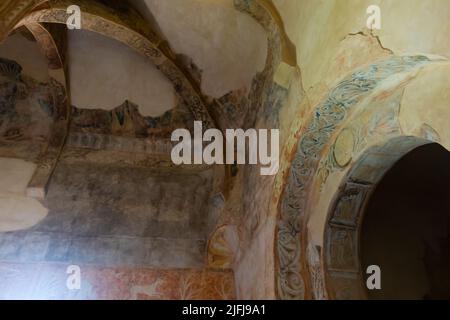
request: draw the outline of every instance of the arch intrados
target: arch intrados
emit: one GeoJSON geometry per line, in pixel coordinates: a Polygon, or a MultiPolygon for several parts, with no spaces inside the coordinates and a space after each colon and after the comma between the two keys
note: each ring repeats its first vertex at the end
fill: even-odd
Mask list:
{"type": "Polygon", "coordinates": [[[422,146],[436,143],[437,142],[413,136],[403,136],[393,138],[365,151],[354,164],[342,182],[330,206],[324,236],[324,245],[323,260],[325,277],[325,286],[329,299],[368,299],[367,292],[363,285],[363,272],[361,268],[360,239],[365,210],[376,187],[391,168],[402,158],[415,149],[422,146]]]}

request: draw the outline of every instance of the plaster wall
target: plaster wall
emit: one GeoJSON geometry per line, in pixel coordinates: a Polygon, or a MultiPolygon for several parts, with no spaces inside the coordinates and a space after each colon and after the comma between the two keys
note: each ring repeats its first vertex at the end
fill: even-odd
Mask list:
{"type": "Polygon", "coordinates": [[[40,51],[40,49],[36,42],[29,40],[19,33],[15,33],[7,38],[0,45],[0,57],[16,61],[23,67],[23,73],[41,82],[49,82],[48,65],[45,56],[40,51]]]}
{"type": "Polygon", "coordinates": [[[69,71],[71,88],[71,103],[79,108],[111,110],[123,104],[126,99],[138,105],[142,116],[160,116],[165,112],[174,108],[178,102],[172,85],[166,77],[147,59],[138,53],[133,51],[123,44],[95,33],[83,30],[75,30],[68,33],[68,48],[70,59],[69,71]]]}
{"type": "Polygon", "coordinates": [[[422,71],[408,86],[405,91],[399,117],[400,124],[404,132],[420,134],[424,129],[424,125],[432,130],[429,133],[429,138],[437,140],[444,144],[447,149],[450,148],[450,128],[448,124],[450,113],[449,103],[450,99],[450,66],[447,64],[437,64],[422,71]],[[429,84],[440,84],[437,86],[429,84]]]}
{"type": "Polygon", "coordinates": [[[368,291],[370,299],[447,299],[449,294],[448,253],[448,242],[450,222],[448,196],[449,166],[450,154],[437,143],[417,148],[398,161],[382,180],[370,198],[363,221],[361,236],[361,261],[363,270],[372,265],[380,265],[382,272],[382,290],[368,291]]]}
{"type": "Polygon", "coordinates": [[[316,93],[320,90],[320,86],[337,80],[335,74],[330,73],[336,63],[335,54],[347,36],[363,31],[367,33],[366,26],[368,15],[365,10],[371,5],[379,5],[381,9],[382,29],[374,31],[383,46],[398,55],[423,53],[433,54],[446,57],[450,57],[450,44],[443,31],[450,27],[448,17],[450,13],[450,4],[445,0],[432,0],[428,1],[412,0],[380,0],[376,1],[366,0],[342,1],[337,0],[321,1],[314,1],[302,0],[298,1],[284,0],[273,0],[284,21],[287,33],[297,47],[297,56],[302,72],[305,89],[316,93]]]}
{"type": "MultiPolygon", "coordinates": [[[[82,161],[61,160],[54,173],[45,202],[49,210],[48,216],[33,225],[28,229],[18,232],[0,233],[0,261],[15,263],[25,262],[86,264],[109,267],[201,268],[205,265],[206,225],[208,210],[209,192],[212,183],[210,171],[175,174],[169,170],[122,165],[108,165],[82,161]]],[[[83,150],[66,148],[63,159],[68,155],[83,153],[83,150]]],[[[32,171],[23,164],[22,168],[5,163],[5,168],[21,169],[23,173],[32,171]]],[[[5,183],[21,176],[9,174],[2,178],[5,183]]]]}
{"type": "MultiPolygon", "coordinates": [[[[274,204],[267,208],[264,202],[259,203],[259,215],[250,218],[262,225],[268,215],[276,215],[279,210],[278,197],[290,168],[282,163],[292,161],[305,127],[316,115],[313,111],[333,93],[337,93],[337,84],[354,71],[395,55],[418,54],[422,53],[434,58],[450,56],[450,44],[443,36],[442,30],[447,26],[450,4],[446,1],[307,1],[273,0],[281,14],[287,34],[297,48],[298,71],[288,70],[275,74],[275,81],[289,89],[290,94],[278,114],[280,118],[279,127],[288,130],[282,142],[281,170],[270,193],[274,204]],[[380,5],[382,12],[382,29],[370,34],[366,27],[366,9],[373,4],[380,5]],[[289,80],[296,73],[302,76],[297,82],[289,80]],[[297,90],[296,97],[291,95],[297,90]]],[[[343,153],[349,148],[355,162],[361,152],[357,143],[367,146],[383,142],[384,137],[397,134],[412,135],[440,141],[447,147],[448,134],[444,124],[448,108],[447,66],[434,64],[417,72],[391,77],[385,81],[369,99],[358,105],[358,110],[368,110],[365,114],[361,111],[359,120],[355,120],[355,141],[342,142],[343,153]],[[369,138],[377,130],[377,134],[369,138]]],[[[313,196],[303,214],[308,226],[307,241],[312,240],[312,246],[322,246],[324,228],[330,204],[340,185],[348,167],[326,171],[327,157],[332,152],[340,128],[327,138],[329,139],[318,157],[323,157],[320,168],[310,173],[314,183],[307,187],[313,196]]],[[[238,285],[238,297],[243,298],[264,295],[268,298],[275,296],[275,289],[268,283],[264,289],[254,282],[238,285]]],[[[265,258],[261,251],[246,248],[243,253],[248,261],[260,261],[259,266],[264,265],[265,258]]],[[[262,243],[261,234],[257,232],[251,235],[253,241],[262,243]]],[[[243,271],[236,273],[237,283],[244,280],[243,271]]],[[[379,160],[389,162],[391,155],[385,153],[379,160]]],[[[349,89],[345,94],[352,96],[353,92],[349,89]]],[[[269,232],[264,236],[273,237],[273,233],[269,232]]],[[[275,252],[279,241],[275,239],[275,252]]],[[[314,292],[322,298],[324,293],[314,292]]],[[[275,267],[279,257],[275,256],[275,267]]],[[[307,253],[302,251],[301,255],[305,257],[307,253]]],[[[307,291],[305,298],[311,297],[307,291]]],[[[303,168],[296,168],[300,173],[303,168]]]]}
{"type": "Polygon", "coordinates": [[[70,264],[60,263],[14,263],[0,262],[0,299],[17,300],[25,299],[48,300],[195,300],[231,300],[235,298],[235,293],[232,272],[207,269],[170,269],[101,267],[84,264],[80,265],[81,277],[81,290],[67,290],[67,271],[70,264]]]}
{"type": "MultiPolygon", "coordinates": [[[[48,210],[38,201],[26,196],[26,189],[37,167],[33,160],[26,161],[15,156],[13,151],[10,155],[5,151],[7,143],[2,146],[2,153],[3,157],[0,157],[0,232],[7,232],[20,230],[28,228],[36,224],[46,217],[48,210]]],[[[39,47],[36,42],[30,40],[21,33],[17,32],[8,37],[0,46],[0,57],[19,62],[22,68],[23,73],[33,78],[38,82],[45,83],[49,81],[49,77],[47,63],[46,59],[40,51],[39,47]]],[[[39,116],[39,111],[37,108],[33,113],[29,112],[35,107],[33,99],[39,96],[31,93],[32,98],[18,101],[20,110],[30,122],[37,122],[42,120],[39,116]]],[[[16,110],[15,105],[12,110],[2,96],[2,135],[5,135],[5,128],[13,125],[7,120],[9,115],[16,110]]],[[[46,135],[48,130],[45,128],[39,132],[39,128],[33,132],[33,136],[46,135]]],[[[11,87],[11,82],[2,76],[1,79],[4,88],[11,87]]],[[[33,148],[28,148],[29,154],[34,152],[29,149],[40,149],[37,142],[33,148]]],[[[45,121],[41,121],[41,126],[46,127],[45,121]]],[[[2,142],[7,142],[5,137],[2,136],[2,142]]],[[[33,126],[28,123],[28,129],[33,126]]]]}
{"type": "MultiPolygon", "coordinates": [[[[435,0],[426,2],[417,1],[303,1],[273,0],[283,18],[288,35],[297,46],[298,61],[302,72],[302,81],[312,108],[326,96],[333,85],[352,70],[394,53],[400,55],[411,53],[426,53],[446,57],[450,56],[450,43],[444,39],[442,31],[449,22],[447,18],[450,10],[450,4],[446,1],[435,0]],[[366,8],[373,4],[379,5],[382,11],[382,29],[373,32],[378,36],[379,42],[370,37],[365,29],[367,17],[366,8]],[[356,34],[362,31],[366,34],[356,34]]],[[[425,118],[448,137],[444,123],[446,118],[442,113],[447,113],[447,89],[448,67],[437,65],[420,73],[417,80],[413,80],[406,89],[402,104],[400,121],[405,132],[419,132],[425,118]],[[443,84],[431,89],[426,85],[432,82],[443,84]],[[433,101],[425,106],[420,101],[433,101]]],[[[328,186],[322,193],[331,195],[337,186],[328,186]]],[[[330,180],[339,181],[345,173],[337,172],[330,180]]],[[[328,208],[322,208],[322,212],[326,212],[328,208]]],[[[320,244],[321,236],[316,238],[320,244]]]]}
{"type": "Polygon", "coordinates": [[[207,95],[218,98],[232,91],[242,89],[250,89],[252,80],[256,73],[264,70],[267,54],[267,37],[263,27],[250,17],[236,10],[233,6],[233,0],[204,1],[198,0],[169,0],[165,1],[153,0],[144,0],[148,8],[153,14],[163,33],[176,53],[180,53],[189,56],[202,72],[202,92],[207,95]]]}

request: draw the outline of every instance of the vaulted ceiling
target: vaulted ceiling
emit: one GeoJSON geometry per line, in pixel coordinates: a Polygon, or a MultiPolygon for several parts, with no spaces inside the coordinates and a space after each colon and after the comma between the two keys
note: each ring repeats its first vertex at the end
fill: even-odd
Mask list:
{"type": "MultiPolygon", "coordinates": [[[[136,104],[144,116],[157,116],[175,107],[174,92],[168,88],[167,81],[171,81],[176,94],[190,107],[195,118],[215,125],[207,110],[206,99],[211,98],[217,99],[233,91],[248,91],[256,74],[264,69],[267,56],[267,36],[262,26],[249,16],[235,9],[232,0],[210,1],[189,0],[185,1],[139,1],[127,4],[123,1],[78,1],[83,13],[82,31],[69,31],[66,40],[68,44],[67,60],[72,104],[78,107],[89,108],[113,109],[127,99],[136,104]],[[154,70],[155,65],[167,80],[154,70]],[[124,83],[129,84],[124,91],[124,83]]],[[[23,23],[29,26],[38,23],[66,23],[65,9],[73,2],[58,0],[50,1],[25,19],[23,23]]]]}
{"type": "MultiPolygon", "coordinates": [[[[154,249],[157,256],[133,262],[161,266],[194,267],[204,263],[205,242],[217,224],[220,215],[226,175],[224,168],[216,169],[201,166],[194,168],[175,168],[170,159],[170,133],[177,128],[192,128],[194,120],[202,120],[205,127],[228,128],[251,125],[259,108],[259,97],[271,72],[270,36],[262,23],[237,7],[233,0],[206,1],[202,0],[141,1],[95,0],[51,0],[43,1],[24,17],[0,47],[3,116],[0,128],[0,160],[11,168],[11,175],[6,175],[7,184],[15,186],[13,198],[10,191],[0,189],[0,231],[13,231],[28,228],[27,235],[57,231],[62,239],[83,239],[87,236],[97,237],[92,243],[102,242],[106,236],[119,247],[124,235],[134,237],[137,247],[150,239],[164,238],[167,244],[158,242],[154,249]],[[67,30],[67,8],[70,4],[79,4],[82,14],[82,30],[67,30]],[[187,254],[177,260],[168,260],[167,252],[177,253],[180,249],[187,254]],[[22,212],[10,212],[14,208],[23,208],[22,212]],[[13,215],[21,221],[8,221],[13,215]],[[19,177],[18,172],[28,173],[19,177]],[[26,211],[25,218],[19,215],[26,211]]],[[[92,256],[101,256],[103,250],[93,249],[92,256]]],[[[119,259],[116,264],[127,263],[119,259]]]]}

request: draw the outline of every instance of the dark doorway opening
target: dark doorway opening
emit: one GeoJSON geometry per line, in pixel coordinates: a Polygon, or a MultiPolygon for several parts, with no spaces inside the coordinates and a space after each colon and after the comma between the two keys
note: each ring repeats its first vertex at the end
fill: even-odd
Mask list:
{"type": "Polygon", "coordinates": [[[370,265],[378,265],[381,269],[381,290],[372,290],[368,292],[369,299],[450,299],[450,152],[437,144],[430,144],[415,149],[398,161],[379,183],[367,204],[362,224],[360,238],[360,253],[363,271],[370,265]]]}

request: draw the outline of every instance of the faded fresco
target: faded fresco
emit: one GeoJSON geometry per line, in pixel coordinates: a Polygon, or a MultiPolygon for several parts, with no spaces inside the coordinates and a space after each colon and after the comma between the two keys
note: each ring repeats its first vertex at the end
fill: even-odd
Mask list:
{"type": "MultiPolygon", "coordinates": [[[[448,150],[450,146],[448,95],[450,84],[450,43],[439,35],[450,26],[448,19],[450,5],[444,0],[429,2],[410,0],[381,0],[383,27],[371,30],[366,23],[369,0],[313,2],[308,0],[233,0],[217,3],[196,1],[109,1],[23,0],[0,3],[0,39],[7,40],[9,34],[24,36],[27,45],[37,47],[48,68],[47,81],[31,76],[30,63],[16,49],[0,59],[0,164],[14,163],[5,185],[17,179],[15,188],[0,188],[1,208],[6,208],[11,198],[18,203],[34,201],[48,212],[21,228],[10,224],[14,209],[0,217],[0,270],[0,298],[127,299],[366,299],[360,257],[362,223],[367,202],[385,174],[405,155],[420,146],[436,143],[448,150]],[[108,106],[79,106],[70,99],[89,89],[70,82],[69,67],[85,70],[70,60],[70,39],[65,28],[68,4],[78,4],[83,12],[83,30],[120,43],[152,65],[173,92],[175,99],[154,117],[141,114],[142,107],[130,97],[108,106]],[[228,129],[280,129],[280,170],[276,176],[261,176],[258,165],[176,166],[171,160],[172,132],[183,127],[193,133],[194,121],[203,121],[203,128],[228,129]],[[87,285],[77,294],[64,292],[65,267],[71,263],[82,266],[87,285]],[[32,281],[28,291],[19,292],[22,281],[32,281]],[[26,175],[15,175],[14,168],[30,168],[26,175]]],[[[120,60],[136,74],[142,72],[126,60],[133,56],[127,53],[120,60]]],[[[90,53],[95,57],[100,41],[93,42],[90,53]]],[[[101,74],[91,82],[101,81],[101,74]]]]}

